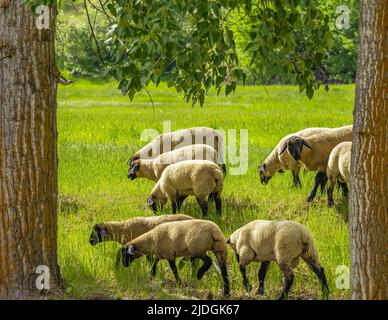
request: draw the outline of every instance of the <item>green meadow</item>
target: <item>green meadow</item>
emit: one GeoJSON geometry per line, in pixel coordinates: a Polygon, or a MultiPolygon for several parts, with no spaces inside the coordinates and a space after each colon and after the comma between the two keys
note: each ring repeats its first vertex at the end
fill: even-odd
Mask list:
{"type": "MultiPolygon", "coordinates": [[[[163,130],[163,121],[171,121],[172,130],[196,126],[206,126],[223,130],[236,129],[238,139],[240,129],[248,129],[249,165],[246,174],[237,176],[228,174],[225,181],[223,195],[223,212],[221,217],[216,216],[214,207],[210,206],[208,218],[217,223],[227,237],[240,226],[255,219],[288,219],[301,222],[312,231],[321,263],[325,269],[331,292],[330,299],[348,299],[350,290],[337,289],[336,284],[336,268],[342,265],[349,266],[349,246],[346,216],[347,206],[339,191],[335,193],[336,204],[334,209],[326,208],[326,195],[319,195],[313,203],[307,204],[305,200],[313,183],[314,173],[301,171],[302,189],[292,188],[292,179],[290,171],[274,176],[266,187],[260,184],[257,168],[284,135],[309,127],[334,127],[351,124],[354,98],[354,86],[333,85],[328,92],[321,89],[311,101],[294,86],[254,86],[238,87],[235,93],[227,97],[210,93],[207,97],[203,108],[186,103],[181,96],[163,84],[156,88],[149,88],[153,101],[153,106],[146,92],[138,94],[132,103],[118,91],[114,82],[100,82],[83,80],[59,89],[58,111],[59,198],[60,202],[58,239],[59,261],[66,288],[66,297],[88,299],[215,299],[221,297],[221,276],[213,266],[199,282],[192,275],[190,263],[181,265],[180,274],[183,283],[176,288],[173,275],[166,261],[159,262],[156,279],[149,276],[150,264],[145,258],[138,259],[128,268],[115,268],[116,253],[120,246],[115,243],[105,243],[92,247],[88,241],[92,226],[103,221],[127,219],[131,217],[153,215],[146,205],[146,200],[154,182],[143,179],[127,180],[127,161],[133,153],[146,143],[139,139],[144,129],[163,130]]],[[[281,289],[281,274],[277,265],[272,263],[266,278],[266,294],[262,297],[256,296],[258,264],[252,264],[247,268],[250,281],[254,288],[250,294],[244,290],[236,259],[229,249],[229,272],[232,299],[276,299],[281,289]]],[[[316,277],[301,260],[295,272],[295,280],[289,299],[322,299],[320,285],[316,277]]],[[[201,218],[200,209],[193,198],[187,198],[180,212],[201,218]]],[[[171,206],[167,204],[163,213],[171,214],[171,206]]]]}

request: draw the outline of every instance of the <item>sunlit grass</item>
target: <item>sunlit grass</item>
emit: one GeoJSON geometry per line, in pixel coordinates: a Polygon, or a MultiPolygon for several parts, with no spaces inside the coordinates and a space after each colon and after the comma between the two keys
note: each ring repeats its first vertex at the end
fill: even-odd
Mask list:
{"type": "MultiPolygon", "coordinates": [[[[80,298],[157,298],[164,299],[187,298],[215,298],[220,296],[221,281],[216,269],[212,267],[201,281],[192,279],[190,264],[185,265],[180,272],[183,283],[179,289],[175,287],[172,274],[166,262],[160,263],[156,280],[151,280],[149,274],[150,264],[144,259],[139,259],[129,269],[120,268],[115,270],[114,265],[119,245],[114,243],[103,244],[93,247],[89,245],[88,238],[93,224],[108,220],[118,220],[140,215],[153,215],[144,203],[154,183],[146,180],[129,181],[126,176],[128,157],[145,143],[138,138],[144,129],[152,128],[162,132],[164,121],[171,120],[172,130],[195,126],[206,126],[225,129],[248,129],[249,139],[249,171],[243,176],[227,176],[223,193],[224,209],[222,217],[218,219],[212,207],[209,218],[219,224],[226,236],[242,225],[254,219],[292,219],[303,223],[312,231],[322,264],[325,268],[331,290],[331,298],[348,298],[348,291],[335,289],[336,266],[349,264],[348,228],[342,214],[335,210],[326,208],[326,196],[319,196],[313,204],[307,205],[305,200],[313,181],[314,174],[301,172],[303,187],[300,191],[291,187],[292,181],[290,173],[276,175],[267,186],[260,185],[256,169],[282,136],[307,127],[327,126],[334,127],[352,123],[354,86],[332,86],[329,92],[321,91],[310,101],[293,86],[272,86],[265,88],[261,86],[242,87],[229,97],[210,93],[203,108],[185,103],[182,97],[164,85],[150,90],[154,103],[153,107],[146,93],[140,93],[132,103],[120,94],[113,82],[99,82],[81,81],[59,91],[58,127],[59,131],[59,191],[61,199],[72,199],[76,204],[67,211],[59,214],[59,259],[68,294],[80,298]]],[[[318,279],[300,261],[290,298],[316,299],[321,297],[318,279]]],[[[229,264],[233,298],[255,298],[254,289],[250,295],[244,291],[235,258],[230,253],[229,264]]],[[[277,266],[273,263],[267,275],[265,298],[275,299],[281,290],[281,275],[277,266]]],[[[190,199],[184,205],[181,211],[200,218],[199,209],[194,200],[190,199]]],[[[255,289],[257,285],[257,264],[252,264],[248,269],[249,278],[255,289]]],[[[341,204],[341,197],[337,194],[337,207],[341,204]]],[[[164,213],[171,213],[169,205],[164,213]]]]}

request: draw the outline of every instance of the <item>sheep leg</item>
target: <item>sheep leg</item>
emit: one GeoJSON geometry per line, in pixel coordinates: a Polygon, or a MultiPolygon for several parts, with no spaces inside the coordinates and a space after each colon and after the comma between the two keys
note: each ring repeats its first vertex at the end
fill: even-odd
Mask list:
{"type": "Polygon", "coordinates": [[[268,271],[270,265],[270,261],[263,261],[261,264],[258,274],[259,283],[259,287],[257,293],[259,295],[263,295],[264,293],[264,283],[267,271],[268,271]]]}
{"type": "Polygon", "coordinates": [[[349,191],[347,183],[343,183],[341,182],[339,183],[342,189],[343,195],[344,197],[348,197],[348,193],[349,191]]]}
{"type": "Polygon", "coordinates": [[[202,213],[203,216],[207,216],[208,212],[208,206],[206,200],[202,198],[196,197],[196,200],[199,205],[201,209],[202,213]]]}
{"type": "Polygon", "coordinates": [[[176,280],[177,285],[179,285],[181,283],[178,272],[175,262],[175,260],[169,260],[168,262],[176,280]]]}
{"type": "Polygon", "coordinates": [[[230,288],[228,276],[226,261],[226,256],[221,254],[216,254],[217,260],[220,267],[222,277],[223,281],[223,296],[228,296],[230,292],[230,288]]]}
{"type": "Polygon", "coordinates": [[[293,182],[293,186],[299,188],[303,187],[302,186],[299,176],[299,169],[298,172],[294,170],[292,170],[293,182]]]}
{"type": "Polygon", "coordinates": [[[252,289],[252,287],[249,283],[248,279],[246,275],[246,266],[244,266],[240,265],[239,267],[241,275],[242,275],[244,289],[245,288],[249,293],[252,289]]]}
{"type": "Polygon", "coordinates": [[[220,193],[214,193],[214,195],[215,199],[214,197],[215,202],[216,212],[218,215],[221,215],[222,211],[222,203],[221,198],[219,194],[220,193]]]}
{"type": "Polygon", "coordinates": [[[187,197],[188,196],[179,196],[177,200],[177,206],[178,210],[180,210],[182,205],[182,204],[187,197]]]}
{"type": "Polygon", "coordinates": [[[325,174],[325,176],[320,183],[320,187],[321,193],[322,194],[324,193],[326,184],[328,180],[327,176],[325,174]]]}
{"type": "Polygon", "coordinates": [[[323,172],[318,172],[315,178],[314,186],[313,187],[310,193],[310,194],[307,199],[307,202],[311,202],[315,198],[317,190],[319,186],[322,182],[322,181],[326,179],[326,174],[323,172]]]}
{"type": "Polygon", "coordinates": [[[214,194],[213,192],[209,194],[208,197],[207,201],[208,203],[213,202],[214,202],[215,198],[215,192],[214,194]]]}
{"type": "Polygon", "coordinates": [[[288,265],[280,264],[279,266],[283,274],[283,286],[281,294],[278,300],[282,300],[288,297],[288,294],[290,290],[293,283],[294,278],[294,274],[292,270],[288,265]]]}
{"type": "Polygon", "coordinates": [[[332,178],[328,180],[330,181],[329,182],[327,190],[328,201],[327,205],[329,206],[327,207],[332,207],[334,204],[333,193],[335,185],[335,179],[334,182],[332,178]]]}
{"type": "Polygon", "coordinates": [[[172,213],[175,214],[176,214],[178,205],[178,200],[174,199],[176,200],[171,201],[172,207],[172,213]]]}
{"type": "Polygon", "coordinates": [[[157,269],[157,265],[159,261],[159,259],[158,258],[154,258],[151,269],[151,277],[155,277],[157,269]]]}
{"type": "Polygon", "coordinates": [[[200,280],[206,272],[211,266],[212,265],[212,261],[210,257],[206,255],[199,257],[204,262],[203,264],[198,271],[197,275],[197,279],[200,280]]]}
{"type": "Polygon", "coordinates": [[[320,281],[322,286],[322,290],[324,298],[328,298],[329,290],[326,277],[325,274],[324,269],[318,262],[313,259],[306,259],[305,261],[313,272],[315,273],[320,281]]]}

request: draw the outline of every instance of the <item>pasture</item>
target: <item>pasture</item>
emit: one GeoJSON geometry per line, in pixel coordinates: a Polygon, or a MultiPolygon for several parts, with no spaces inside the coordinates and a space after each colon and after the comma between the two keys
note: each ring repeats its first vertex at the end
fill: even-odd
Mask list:
{"type": "MultiPolygon", "coordinates": [[[[217,298],[221,296],[221,277],[213,266],[200,282],[191,276],[191,268],[189,262],[181,268],[180,275],[183,282],[179,288],[175,287],[174,277],[166,261],[162,261],[158,266],[156,279],[152,281],[149,275],[150,263],[144,258],[136,260],[129,268],[114,268],[118,243],[105,243],[92,247],[88,241],[92,226],[96,223],[111,220],[120,220],[139,215],[153,215],[145,204],[153,183],[145,179],[127,180],[127,161],[134,152],[146,143],[139,140],[143,130],[152,128],[162,132],[163,121],[171,121],[172,130],[196,126],[206,126],[218,129],[248,129],[249,153],[249,166],[246,174],[238,176],[227,175],[223,195],[223,213],[219,218],[211,205],[209,218],[218,224],[227,236],[243,224],[256,219],[289,219],[301,222],[312,231],[321,263],[325,269],[331,291],[330,299],[347,299],[350,291],[336,288],[336,268],[341,265],[349,266],[349,245],[346,218],[346,205],[341,199],[339,191],[335,192],[335,209],[326,208],[326,195],[319,195],[313,203],[307,205],[305,201],[313,182],[315,174],[301,171],[302,189],[292,188],[291,171],[274,176],[266,187],[260,184],[257,168],[284,135],[309,127],[336,127],[352,123],[354,86],[333,85],[327,93],[322,88],[312,100],[299,93],[298,88],[291,86],[256,86],[238,87],[236,92],[228,97],[210,92],[203,107],[187,105],[180,94],[162,84],[157,88],[149,88],[154,102],[154,109],[146,93],[138,94],[132,103],[118,91],[114,82],[95,82],[84,80],[59,90],[58,115],[59,196],[60,202],[58,240],[59,261],[66,288],[66,295],[70,298],[154,299],[217,298]]],[[[247,274],[254,289],[249,295],[243,288],[237,262],[229,247],[229,274],[231,285],[231,299],[275,299],[281,291],[281,274],[276,264],[272,263],[266,279],[266,295],[262,297],[255,296],[258,266],[254,263],[247,268],[247,274]]],[[[321,299],[320,282],[301,260],[299,266],[295,271],[295,280],[289,299],[321,299]]],[[[183,205],[181,212],[200,218],[200,210],[193,198],[188,198],[183,205]]],[[[166,205],[164,213],[171,213],[171,205],[166,205]]]]}

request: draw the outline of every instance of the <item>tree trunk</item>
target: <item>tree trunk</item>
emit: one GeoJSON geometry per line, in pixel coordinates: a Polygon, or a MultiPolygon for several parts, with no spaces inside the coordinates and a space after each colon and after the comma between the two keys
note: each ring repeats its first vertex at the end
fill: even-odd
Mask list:
{"type": "Polygon", "coordinates": [[[349,225],[350,233],[351,273],[352,299],[388,299],[388,0],[371,1],[367,0],[361,0],[360,39],[356,96],[355,106],[351,177],[350,210],[349,225]]]}
{"type": "Polygon", "coordinates": [[[60,274],[57,262],[57,158],[56,99],[57,85],[54,75],[56,71],[54,47],[56,8],[49,8],[49,29],[37,29],[36,20],[29,8],[24,5],[21,0],[0,0],[0,181],[0,298],[21,299],[39,294],[36,284],[37,277],[36,268],[41,265],[47,266],[50,272],[49,285],[52,290],[60,284],[60,274]]]}

